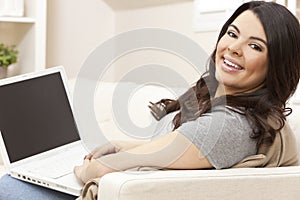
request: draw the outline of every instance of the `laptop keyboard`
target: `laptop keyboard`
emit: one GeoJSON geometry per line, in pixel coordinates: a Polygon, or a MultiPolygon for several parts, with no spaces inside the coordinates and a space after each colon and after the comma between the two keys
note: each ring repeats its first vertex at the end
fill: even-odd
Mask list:
{"type": "Polygon", "coordinates": [[[55,179],[64,176],[68,174],[73,173],[74,166],[79,165],[81,165],[83,161],[84,154],[81,150],[76,151],[72,150],[68,150],[63,153],[60,153],[60,155],[55,155],[57,156],[43,159],[36,163],[34,168],[29,171],[32,173],[36,173],[40,175],[55,179]]]}

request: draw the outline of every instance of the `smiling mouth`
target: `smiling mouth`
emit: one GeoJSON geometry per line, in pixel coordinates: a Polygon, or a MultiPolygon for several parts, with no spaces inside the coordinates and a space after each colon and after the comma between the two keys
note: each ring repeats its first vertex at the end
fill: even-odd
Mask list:
{"type": "Polygon", "coordinates": [[[224,58],[223,57],[223,62],[227,67],[232,68],[236,70],[241,70],[244,69],[240,66],[231,62],[228,60],[224,58]]]}

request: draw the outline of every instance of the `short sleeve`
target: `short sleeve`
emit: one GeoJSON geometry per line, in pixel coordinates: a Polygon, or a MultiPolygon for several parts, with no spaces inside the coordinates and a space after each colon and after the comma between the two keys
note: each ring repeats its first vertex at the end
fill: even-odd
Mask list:
{"type": "Polygon", "coordinates": [[[177,130],[191,141],[209,161],[213,167],[217,169],[228,168],[237,163],[247,156],[254,155],[256,152],[256,141],[250,137],[252,130],[245,116],[242,115],[227,108],[216,108],[210,113],[204,115],[196,119],[197,120],[187,122],[181,125],[177,130]]]}

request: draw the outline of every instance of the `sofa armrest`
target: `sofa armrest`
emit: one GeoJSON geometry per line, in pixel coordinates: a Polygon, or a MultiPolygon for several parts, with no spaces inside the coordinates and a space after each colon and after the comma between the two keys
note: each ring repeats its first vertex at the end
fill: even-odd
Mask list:
{"type": "Polygon", "coordinates": [[[299,199],[300,193],[300,166],[295,167],[265,168],[246,168],[236,169],[214,170],[181,170],[159,171],[120,172],[117,172],[105,175],[100,181],[98,195],[100,200],[142,200],[157,199],[164,200],[175,199],[186,200],[194,199],[217,200],[221,199],[226,200],[240,199],[247,200],[284,199],[293,200],[299,199]]]}

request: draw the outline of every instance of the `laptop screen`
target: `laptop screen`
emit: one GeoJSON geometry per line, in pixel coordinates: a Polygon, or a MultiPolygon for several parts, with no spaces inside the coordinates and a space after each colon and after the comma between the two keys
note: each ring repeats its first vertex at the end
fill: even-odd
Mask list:
{"type": "Polygon", "coordinates": [[[72,112],[61,76],[60,72],[56,72],[51,74],[46,75],[0,86],[0,128],[10,161],[11,163],[45,151],[76,141],[80,139],[72,112]]]}

